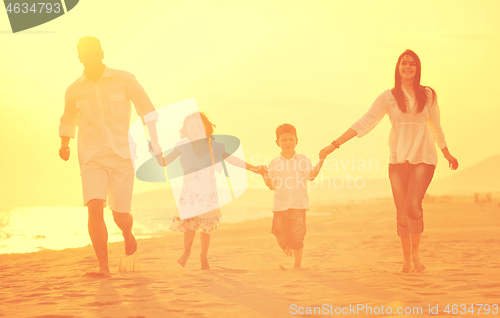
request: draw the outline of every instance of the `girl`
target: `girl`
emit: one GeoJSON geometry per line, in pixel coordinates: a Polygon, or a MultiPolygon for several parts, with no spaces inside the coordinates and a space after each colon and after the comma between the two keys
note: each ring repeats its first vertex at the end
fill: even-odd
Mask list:
{"type": "Polygon", "coordinates": [[[183,172],[183,183],[178,202],[178,213],[174,218],[170,229],[175,231],[184,232],[184,252],[177,262],[184,267],[191,253],[191,247],[197,230],[200,230],[201,248],[201,269],[210,269],[207,256],[210,242],[211,233],[217,229],[221,215],[219,207],[215,174],[216,167],[215,163],[224,160],[233,165],[261,174],[267,173],[265,167],[251,165],[242,160],[227,153],[224,144],[215,141],[212,135],[215,126],[203,112],[195,112],[185,118],[180,133],[181,141],[177,143],[173,151],[160,161],[163,167],[170,164],[179,156],[183,172]],[[182,220],[180,215],[197,215],[182,220]]]}
{"type": "Polygon", "coordinates": [[[388,114],[392,125],[389,139],[390,153],[389,175],[395,204],[397,212],[397,231],[401,241],[404,257],[403,273],[411,271],[413,262],[414,270],[418,272],[424,271],[425,267],[420,260],[419,251],[420,238],[423,231],[423,218],[422,201],[426,191],[432,179],[437,161],[437,154],[434,142],[438,145],[452,170],[456,170],[459,162],[449,152],[440,123],[440,115],[435,91],[429,87],[420,85],[421,71],[421,63],[415,52],[407,50],[399,56],[396,66],[394,88],[384,91],[375,101],[366,114],[330,145],[321,150],[320,155],[327,155],[355,136],[361,137],[369,132],[388,114]]]}

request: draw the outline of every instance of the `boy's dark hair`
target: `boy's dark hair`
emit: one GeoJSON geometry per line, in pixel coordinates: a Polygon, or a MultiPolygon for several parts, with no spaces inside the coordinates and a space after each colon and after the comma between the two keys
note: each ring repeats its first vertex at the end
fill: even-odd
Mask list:
{"type": "Polygon", "coordinates": [[[294,134],[294,135],[297,139],[297,134],[296,129],[293,125],[286,123],[277,127],[276,132],[276,137],[278,141],[280,136],[281,135],[287,133],[294,134]]]}

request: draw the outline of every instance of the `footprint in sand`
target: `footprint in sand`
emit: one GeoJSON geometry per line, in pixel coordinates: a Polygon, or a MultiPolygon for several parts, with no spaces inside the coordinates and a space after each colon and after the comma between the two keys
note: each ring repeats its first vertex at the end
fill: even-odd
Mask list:
{"type": "Polygon", "coordinates": [[[477,284],[476,286],[479,288],[500,288],[500,284],[477,284]]]}
{"type": "Polygon", "coordinates": [[[468,291],[476,289],[475,285],[459,285],[461,286],[457,286],[445,289],[447,291],[468,291]]]}
{"type": "Polygon", "coordinates": [[[122,301],[113,301],[109,302],[93,302],[85,304],[84,306],[95,307],[105,306],[109,306],[116,305],[122,303],[122,301]]]}
{"type": "Polygon", "coordinates": [[[76,297],[81,298],[79,297],[96,296],[91,294],[77,293],[67,293],[69,294],[64,294],[65,297],[76,297]]]}
{"type": "Polygon", "coordinates": [[[488,298],[498,298],[496,299],[500,298],[500,295],[498,294],[482,294],[483,297],[488,298]]]}

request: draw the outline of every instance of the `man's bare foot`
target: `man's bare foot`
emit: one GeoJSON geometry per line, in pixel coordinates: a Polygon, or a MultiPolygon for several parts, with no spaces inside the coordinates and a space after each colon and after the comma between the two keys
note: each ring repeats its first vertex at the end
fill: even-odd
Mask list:
{"type": "Polygon", "coordinates": [[[126,255],[129,256],[135,253],[137,249],[137,243],[135,238],[133,234],[131,232],[128,234],[124,234],[125,252],[126,255]]]}
{"type": "Polygon", "coordinates": [[[188,259],[190,256],[191,252],[190,250],[188,251],[185,250],[181,257],[177,260],[178,264],[179,264],[183,267],[185,267],[186,264],[188,259]]]}
{"type": "Polygon", "coordinates": [[[412,266],[411,262],[409,263],[407,263],[405,262],[401,271],[403,273],[408,273],[412,270],[412,266]]]}
{"type": "Polygon", "coordinates": [[[200,256],[201,262],[201,269],[204,270],[209,270],[210,268],[208,261],[208,260],[207,256],[200,256]]]}
{"type": "Polygon", "coordinates": [[[285,250],[284,249],[284,253],[288,256],[293,256],[293,250],[289,247],[287,246],[285,250]]]}
{"type": "Polygon", "coordinates": [[[110,278],[111,276],[110,272],[108,271],[100,271],[98,272],[88,272],[83,275],[83,277],[103,278],[110,278]]]}

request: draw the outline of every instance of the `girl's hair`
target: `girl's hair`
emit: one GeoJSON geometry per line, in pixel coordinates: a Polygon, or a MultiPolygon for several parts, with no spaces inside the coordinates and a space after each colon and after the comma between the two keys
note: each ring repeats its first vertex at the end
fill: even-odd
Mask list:
{"type": "Polygon", "coordinates": [[[197,119],[201,118],[207,136],[211,136],[213,134],[214,128],[217,126],[212,123],[204,112],[195,112],[185,117],[182,128],[179,130],[181,139],[186,138],[188,138],[187,129],[187,122],[192,119],[197,119]]]}
{"type": "Polygon", "coordinates": [[[414,78],[413,85],[414,90],[416,99],[417,107],[417,112],[421,112],[425,107],[428,100],[428,97],[426,89],[429,88],[432,93],[432,101],[436,100],[436,93],[432,88],[420,85],[421,73],[421,63],[419,58],[416,53],[411,50],[407,49],[399,56],[396,66],[395,73],[395,86],[391,90],[391,91],[397,102],[399,109],[404,113],[408,113],[407,105],[407,101],[402,89],[401,76],[399,70],[400,63],[404,56],[408,55],[414,58],[416,65],[416,74],[414,78]]]}

